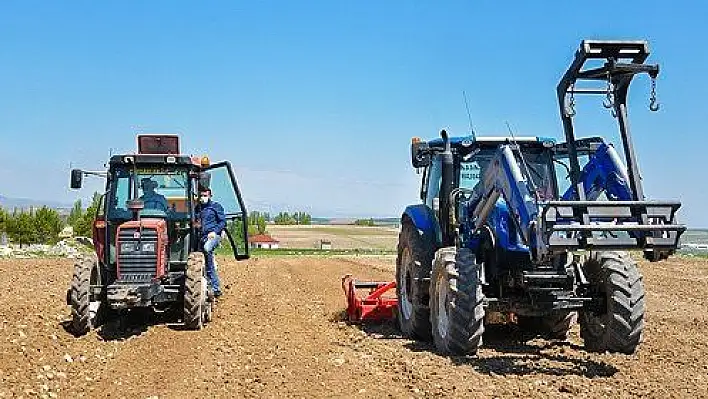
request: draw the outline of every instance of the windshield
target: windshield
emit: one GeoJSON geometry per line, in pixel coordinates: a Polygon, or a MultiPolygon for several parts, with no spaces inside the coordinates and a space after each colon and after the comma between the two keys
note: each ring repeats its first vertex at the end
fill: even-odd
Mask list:
{"type": "MultiPolygon", "coordinates": [[[[554,176],[551,168],[551,160],[549,151],[544,149],[524,148],[523,154],[533,186],[528,188],[531,190],[535,189],[539,199],[543,201],[555,199],[556,196],[555,191],[554,176]]],[[[459,181],[458,186],[472,190],[481,181],[483,174],[496,152],[496,148],[484,148],[477,149],[461,157],[459,165],[459,181]]],[[[527,174],[519,155],[519,151],[514,151],[515,156],[524,174],[527,174]]]]}
{"type": "Polygon", "coordinates": [[[132,168],[116,169],[112,175],[111,200],[108,206],[108,218],[113,219],[130,219],[132,215],[127,206],[128,201],[132,199],[142,199],[144,206],[143,215],[162,216],[172,219],[177,219],[189,217],[188,196],[188,174],[186,170],[175,168],[151,168],[139,167],[135,172],[132,168]],[[137,184],[137,194],[135,191],[137,184]]]}

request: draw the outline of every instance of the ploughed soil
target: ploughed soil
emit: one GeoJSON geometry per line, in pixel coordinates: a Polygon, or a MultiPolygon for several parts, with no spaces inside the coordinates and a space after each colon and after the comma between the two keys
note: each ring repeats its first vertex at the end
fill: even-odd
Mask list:
{"type": "Polygon", "coordinates": [[[214,320],[201,331],[184,331],[178,318],[171,314],[133,313],[121,323],[111,322],[78,339],[65,330],[69,314],[64,295],[72,274],[72,260],[36,259],[0,260],[0,397],[107,397],[111,398],[282,397],[699,397],[708,397],[708,261],[677,257],[661,263],[641,263],[647,291],[647,315],[644,341],[636,355],[595,354],[584,351],[576,325],[568,342],[554,342],[524,336],[513,324],[490,326],[485,336],[485,346],[476,357],[449,357],[436,354],[430,345],[401,338],[392,324],[358,326],[340,321],[345,304],[339,278],[348,271],[361,278],[393,279],[394,258],[271,257],[239,262],[220,259],[220,272],[227,289],[217,305],[214,320]]]}

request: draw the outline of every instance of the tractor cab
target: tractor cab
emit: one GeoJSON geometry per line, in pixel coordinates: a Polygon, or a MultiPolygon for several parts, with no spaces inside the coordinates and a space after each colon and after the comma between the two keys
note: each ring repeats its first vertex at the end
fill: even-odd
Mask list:
{"type": "MultiPolygon", "coordinates": [[[[557,195],[557,187],[553,164],[554,156],[553,148],[555,144],[554,139],[539,137],[519,137],[515,139],[508,137],[480,137],[469,136],[465,137],[451,137],[450,140],[453,157],[453,174],[452,189],[459,188],[471,190],[479,186],[484,172],[494,156],[500,144],[514,144],[519,148],[532,178],[538,193],[545,200],[555,199],[557,195]]],[[[430,161],[425,165],[418,163],[418,167],[423,167],[423,176],[421,190],[421,199],[431,207],[440,193],[440,185],[441,181],[443,141],[439,139],[435,139],[428,142],[426,148],[431,154],[430,161]]],[[[415,147],[421,148],[419,139],[413,138],[413,155],[414,159],[419,156],[415,147]]],[[[516,156],[521,160],[519,152],[515,152],[516,156]]]]}
{"type": "MultiPolygon", "coordinates": [[[[423,170],[423,176],[421,180],[420,198],[425,208],[432,211],[431,217],[438,221],[451,216],[450,223],[435,223],[443,226],[450,225],[450,231],[440,230],[437,242],[442,245],[444,233],[451,235],[458,221],[464,218],[460,206],[461,201],[473,201],[485,195],[484,174],[493,160],[500,145],[511,145],[519,150],[513,152],[517,161],[525,165],[527,175],[539,201],[549,201],[560,198],[555,163],[555,150],[556,143],[554,139],[543,137],[530,137],[462,136],[464,137],[449,137],[450,149],[452,155],[449,182],[443,183],[444,141],[440,138],[424,142],[417,138],[412,138],[411,153],[413,166],[423,170]],[[451,208],[441,212],[441,204],[445,205],[451,208]],[[449,198],[451,201],[441,201],[441,198],[449,198]]],[[[494,217],[508,220],[508,206],[501,197],[496,203],[493,212],[494,217]]],[[[510,249],[527,250],[524,246],[520,246],[514,243],[509,243],[510,249]]],[[[410,215],[420,215],[420,212],[411,212],[410,215]]]]}

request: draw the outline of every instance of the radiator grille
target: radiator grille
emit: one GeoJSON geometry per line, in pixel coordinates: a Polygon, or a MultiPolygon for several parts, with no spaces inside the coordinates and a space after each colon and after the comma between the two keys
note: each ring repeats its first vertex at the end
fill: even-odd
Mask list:
{"type": "Polygon", "coordinates": [[[120,231],[118,239],[120,248],[125,245],[132,244],[133,248],[139,244],[154,243],[155,251],[149,252],[141,251],[131,251],[131,252],[120,250],[118,258],[119,264],[119,279],[128,282],[136,282],[149,281],[156,276],[157,264],[157,233],[155,229],[143,228],[138,236],[139,229],[135,228],[127,228],[120,231]]]}

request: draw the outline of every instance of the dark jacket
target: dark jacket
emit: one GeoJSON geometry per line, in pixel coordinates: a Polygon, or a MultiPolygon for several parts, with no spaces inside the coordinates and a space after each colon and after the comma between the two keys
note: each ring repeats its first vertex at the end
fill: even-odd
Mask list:
{"type": "Polygon", "coordinates": [[[201,224],[201,238],[205,239],[210,232],[214,232],[218,235],[226,228],[226,222],[225,213],[223,207],[218,203],[210,200],[207,204],[200,204],[197,209],[198,213],[198,218],[201,224]]]}

